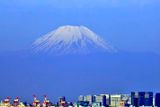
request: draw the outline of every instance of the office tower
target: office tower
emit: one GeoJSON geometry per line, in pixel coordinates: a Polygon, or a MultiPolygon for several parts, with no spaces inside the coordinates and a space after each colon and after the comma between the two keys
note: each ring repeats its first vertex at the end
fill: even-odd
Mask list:
{"type": "Polygon", "coordinates": [[[78,97],[78,101],[84,101],[84,97],[85,96],[81,95],[78,97]]]}
{"type": "Polygon", "coordinates": [[[160,93],[156,93],[155,98],[155,105],[156,107],[160,107],[160,93]]]}
{"type": "Polygon", "coordinates": [[[108,94],[101,94],[102,97],[102,95],[106,96],[106,105],[109,106],[110,104],[110,95],[108,94]]]}
{"type": "Polygon", "coordinates": [[[110,95],[110,101],[111,101],[110,105],[114,107],[120,107],[121,101],[122,96],[120,94],[116,94],[114,95],[110,95]]]}
{"type": "Polygon", "coordinates": [[[153,92],[146,92],[144,98],[145,98],[144,101],[144,106],[153,106],[153,92]]]}
{"type": "Polygon", "coordinates": [[[137,107],[139,106],[139,101],[138,103],[139,99],[138,101],[139,97],[139,96],[138,92],[131,92],[131,105],[137,107]]]}
{"type": "Polygon", "coordinates": [[[94,98],[95,96],[95,101],[96,103],[100,103],[101,106],[106,106],[104,107],[108,106],[106,104],[106,96],[104,95],[95,95],[94,98]]]}
{"type": "Polygon", "coordinates": [[[138,107],[141,106],[153,106],[153,93],[151,92],[131,92],[131,102],[132,106],[138,107]]]}
{"type": "Polygon", "coordinates": [[[131,103],[131,98],[130,94],[122,94],[121,97],[122,97],[121,100],[121,104],[120,105],[122,106],[129,107],[131,103]]]}
{"type": "Polygon", "coordinates": [[[92,95],[86,95],[88,96],[84,96],[84,101],[88,101],[90,105],[91,104],[94,102],[94,96],[92,95]]]}

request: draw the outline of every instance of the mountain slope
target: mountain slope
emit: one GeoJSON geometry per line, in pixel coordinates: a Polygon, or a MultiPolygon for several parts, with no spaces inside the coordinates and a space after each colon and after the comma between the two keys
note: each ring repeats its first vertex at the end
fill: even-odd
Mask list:
{"type": "Polygon", "coordinates": [[[82,54],[98,52],[113,52],[114,50],[112,46],[111,46],[107,43],[101,38],[93,32],[86,27],[82,26],[71,26],[67,25],[69,26],[64,26],[60,27],[57,29],[41,37],[35,41],[32,45],[32,49],[37,53],[57,54],[82,54]]]}

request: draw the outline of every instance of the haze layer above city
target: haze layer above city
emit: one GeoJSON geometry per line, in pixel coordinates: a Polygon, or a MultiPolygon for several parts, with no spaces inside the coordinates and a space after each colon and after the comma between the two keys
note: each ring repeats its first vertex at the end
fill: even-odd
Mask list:
{"type": "Polygon", "coordinates": [[[78,95],[113,93],[129,93],[132,91],[149,91],[156,92],[160,90],[159,82],[160,82],[160,31],[160,0],[111,0],[60,0],[26,0],[1,0],[0,3],[0,73],[0,87],[0,99],[3,99],[7,96],[15,97],[18,96],[25,100],[31,101],[33,93],[39,96],[46,94],[52,99],[56,99],[60,96],[67,96],[68,99],[72,100],[76,100],[78,95]]]}

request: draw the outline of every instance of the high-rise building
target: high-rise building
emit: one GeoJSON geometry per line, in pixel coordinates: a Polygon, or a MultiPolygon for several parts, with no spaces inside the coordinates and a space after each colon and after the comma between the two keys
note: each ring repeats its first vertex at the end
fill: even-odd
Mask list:
{"type": "Polygon", "coordinates": [[[91,104],[95,101],[93,100],[95,100],[93,95],[86,95],[88,96],[84,96],[84,101],[88,101],[90,105],[91,104]]]}
{"type": "Polygon", "coordinates": [[[160,93],[156,93],[155,98],[155,105],[156,107],[160,107],[160,93]]]}
{"type": "Polygon", "coordinates": [[[85,96],[81,95],[78,97],[78,101],[84,101],[84,97],[85,96]]]}
{"type": "Polygon", "coordinates": [[[120,107],[129,107],[131,103],[131,99],[130,94],[121,94],[121,98],[120,107]]]}
{"type": "Polygon", "coordinates": [[[109,106],[110,104],[110,94],[101,94],[102,97],[104,95],[106,98],[106,105],[109,106]]]}
{"type": "Polygon", "coordinates": [[[106,107],[107,106],[106,103],[106,96],[104,95],[95,95],[94,98],[95,96],[95,101],[96,103],[100,103],[100,105],[106,107]]]}
{"type": "Polygon", "coordinates": [[[145,94],[144,99],[145,97],[144,102],[144,106],[153,106],[153,92],[145,92],[145,94]]]}
{"type": "Polygon", "coordinates": [[[136,107],[143,106],[153,106],[153,92],[131,92],[131,105],[136,107]]]}
{"type": "Polygon", "coordinates": [[[85,101],[89,102],[90,106],[95,100],[95,99],[93,95],[87,95],[85,96],[81,95],[78,97],[78,101],[80,101],[78,102],[85,101]]]}
{"type": "Polygon", "coordinates": [[[131,92],[131,105],[137,107],[139,106],[139,96],[138,92],[131,92]]]}
{"type": "Polygon", "coordinates": [[[110,95],[110,101],[111,101],[110,105],[113,107],[120,107],[122,96],[119,94],[113,94],[115,95],[110,95]]]}

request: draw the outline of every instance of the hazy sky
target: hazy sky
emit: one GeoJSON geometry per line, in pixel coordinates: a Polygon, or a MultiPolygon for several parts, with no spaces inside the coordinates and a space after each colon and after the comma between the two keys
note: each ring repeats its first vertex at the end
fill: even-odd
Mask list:
{"type": "Polygon", "coordinates": [[[159,0],[66,0],[68,1],[64,0],[33,0],[35,1],[31,0],[26,0],[28,1],[24,0],[1,0],[1,2],[5,5],[12,6],[10,5],[23,6],[45,6],[43,5],[54,6],[56,8],[61,8],[72,7],[70,8],[74,7],[79,8],[94,7],[98,7],[117,6],[119,7],[124,6],[140,6],[153,5],[159,3],[160,3],[159,0]]]}
{"type": "Polygon", "coordinates": [[[25,97],[22,97],[30,100],[32,93],[38,93],[39,96],[47,92],[57,100],[58,96],[65,95],[76,100],[78,95],[89,93],[102,93],[110,90],[110,92],[129,92],[135,90],[147,90],[154,91],[160,90],[159,82],[160,58],[159,59],[160,52],[160,0],[0,0],[0,70],[1,76],[0,81],[1,90],[0,95],[1,93],[0,99],[8,94],[12,96],[21,95],[25,97]],[[69,59],[57,59],[58,63],[56,61],[49,58],[44,61],[43,58],[28,58],[21,59],[21,55],[17,52],[17,57],[11,55],[9,58],[6,54],[6,57],[1,56],[1,52],[23,49],[29,47],[35,39],[63,25],[84,25],[111,43],[116,48],[119,50],[126,51],[126,53],[113,55],[108,57],[98,55],[96,59],[94,56],[83,58],[73,61],[69,59]],[[89,58],[87,63],[86,58],[89,58]],[[155,53],[159,55],[151,54],[155,53]]]}
{"type": "Polygon", "coordinates": [[[44,34],[60,26],[65,25],[84,25],[86,26],[110,42],[114,46],[120,50],[126,51],[141,52],[152,52],[160,54],[160,19],[160,0],[1,0],[0,3],[0,51],[15,50],[25,48],[31,44],[35,39],[44,34]]]}

